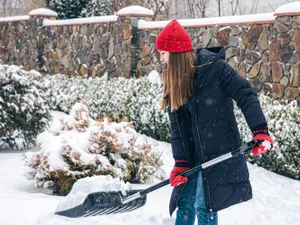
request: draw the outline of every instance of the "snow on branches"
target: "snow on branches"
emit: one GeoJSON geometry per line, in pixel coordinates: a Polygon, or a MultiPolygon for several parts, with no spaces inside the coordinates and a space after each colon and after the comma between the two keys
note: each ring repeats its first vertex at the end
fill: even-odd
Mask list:
{"type": "MultiPolygon", "coordinates": [[[[270,134],[274,141],[274,148],[269,152],[259,157],[250,156],[249,161],[276,173],[300,180],[300,166],[299,168],[300,160],[300,108],[295,100],[290,102],[282,100],[274,100],[268,95],[261,94],[259,97],[260,103],[266,117],[270,134]]],[[[239,126],[243,140],[251,140],[252,135],[240,110],[239,111],[236,106],[235,109],[239,126]]]]}
{"type": "MultiPolygon", "coordinates": [[[[89,79],[75,78],[68,79],[66,76],[58,75],[47,78],[51,84],[56,106],[58,110],[67,111],[75,101],[82,100],[86,100],[92,118],[97,118],[102,115],[106,115],[112,118],[115,112],[120,112],[122,116],[127,116],[133,123],[137,130],[155,139],[168,142],[170,138],[169,120],[166,112],[159,110],[162,90],[159,82],[155,82],[152,76],[139,79],[134,79],[116,78],[109,80],[102,78],[89,79]]],[[[261,106],[267,118],[270,132],[272,137],[275,142],[273,149],[262,157],[249,157],[250,162],[255,163],[270,170],[296,179],[300,179],[299,158],[300,160],[300,108],[295,101],[287,102],[275,100],[264,93],[259,95],[261,106]]],[[[252,139],[252,135],[250,130],[241,111],[235,106],[235,112],[241,133],[241,137],[244,141],[248,141],[252,139]]],[[[154,77],[158,76],[153,73],[154,77]]]]}
{"type": "Polygon", "coordinates": [[[34,70],[27,72],[22,70],[16,66],[0,65],[0,148],[4,148],[8,147],[12,149],[19,149],[33,145],[35,142],[36,135],[44,130],[47,125],[50,118],[50,109],[51,101],[50,97],[47,93],[47,85],[42,80],[41,74],[34,70]]]}
{"type": "Polygon", "coordinates": [[[169,141],[170,136],[168,116],[166,112],[160,110],[162,88],[160,83],[158,81],[157,75],[153,71],[150,78],[146,77],[139,79],[113,78],[109,80],[104,77],[100,77],[85,79],[77,77],[68,78],[67,76],[59,74],[45,77],[48,81],[52,88],[51,93],[55,99],[54,103],[56,110],[62,111],[67,113],[77,101],[85,101],[90,111],[91,118],[96,119],[102,116],[108,116],[113,119],[114,115],[119,112],[121,118],[126,117],[131,121],[132,121],[137,130],[158,140],[165,141],[169,141]]]}
{"type": "Polygon", "coordinates": [[[164,173],[161,168],[162,164],[160,151],[147,137],[136,132],[131,122],[112,122],[106,117],[102,120],[96,121],[89,118],[87,106],[77,102],[69,115],[56,112],[54,114],[54,120],[50,129],[42,133],[38,137],[38,142],[41,150],[37,152],[29,152],[24,154],[24,158],[26,167],[26,176],[29,180],[33,180],[36,187],[47,188],[52,189],[55,194],[64,195],[68,194],[75,182],[80,178],[89,177],[96,175],[109,175],[115,178],[119,178],[125,182],[138,183],[150,183],[155,179],[163,179],[164,173]]]}

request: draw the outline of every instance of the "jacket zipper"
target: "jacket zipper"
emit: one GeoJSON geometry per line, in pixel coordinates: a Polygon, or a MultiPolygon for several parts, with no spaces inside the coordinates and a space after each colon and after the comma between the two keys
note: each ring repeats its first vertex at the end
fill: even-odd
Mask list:
{"type": "MultiPolygon", "coordinates": [[[[202,148],[202,144],[199,132],[197,119],[196,114],[195,110],[194,112],[194,114],[196,126],[197,133],[199,141],[200,148],[201,150],[201,154],[204,161],[204,157],[202,148]]],[[[210,207],[209,212],[210,210],[211,219],[213,219],[213,214],[211,201],[209,187],[208,182],[206,179],[206,184],[207,188],[209,201],[210,207]]],[[[207,178],[207,172],[205,170],[203,171],[206,175],[207,178]]],[[[196,108],[196,105],[195,107],[194,111],[196,108]]]]}
{"type": "MultiPolygon", "coordinates": [[[[175,111],[176,124],[177,122],[178,130],[180,135],[184,150],[186,158],[187,158],[188,161],[188,158],[186,152],[187,151],[183,139],[180,129],[178,119],[177,114],[175,111]]],[[[203,152],[201,143],[201,139],[199,134],[198,125],[196,118],[196,113],[194,113],[195,117],[196,127],[199,140],[200,148],[201,148],[201,152],[203,160],[204,160],[203,152]]],[[[211,220],[213,220],[213,214],[211,201],[210,196],[209,190],[208,181],[206,181],[207,188],[209,197],[210,210],[209,208],[211,220]]],[[[183,188],[178,198],[177,197],[176,205],[178,205],[178,202],[180,198],[183,193],[184,188],[183,188]]],[[[184,187],[187,185],[185,184],[183,185],[185,185],[184,187]]]]}
{"type": "MultiPolygon", "coordinates": [[[[178,119],[176,111],[175,114],[176,121],[178,128],[181,139],[183,146],[185,155],[187,159],[188,162],[187,151],[186,146],[185,146],[182,135],[180,129],[178,119]]],[[[190,166],[190,163],[189,164],[190,166]]]]}
{"type": "MultiPolygon", "coordinates": [[[[187,159],[188,162],[187,152],[186,154],[186,149],[183,139],[180,129],[178,119],[177,114],[175,111],[176,124],[177,122],[178,130],[180,135],[184,150],[185,155],[187,159]]],[[[182,187],[181,192],[178,198],[177,199],[176,204],[178,207],[178,203],[180,198],[183,193],[183,191],[186,185],[186,184],[185,182],[183,189],[182,187]]],[[[190,166],[190,163],[189,164],[190,166]]]]}
{"type": "MultiPolygon", "coordinates": [[[[197,119],[195,110],[196,108],[196,103],[194,103],[194,110],[193,108],[195,120],[197,133],[199,141],[200,148],[201,150],[201,154],[204,162],[204,158],[202,146],[201,142],[202,143],[199,132],[197,119]]],[[[213,213],[210,194],[208,182],[206,179],[206,183],[208,194],[210,208],[209,211],[211,216],[211,220],[213,220],[213,213]]],[[[204,66],[209,65],[207,69],[212,65],[214,61],[209,61],[211,62],[208,62],[196,67],[196,68],[200,68],[204,66]]],[[[207,178],[207,172],[205,170],[203,171],[206,175],[207,178]]],[[[205,71],[204,71],[200,74],[202,75],[205,71]]],[[[196,94],[197,93],[194,93],[194,98],[196,94]]],[[[193,84],[196,85],[196,82],[193,84]]],[[[195,89],[195,86],[194,87],[195,89]]]]}

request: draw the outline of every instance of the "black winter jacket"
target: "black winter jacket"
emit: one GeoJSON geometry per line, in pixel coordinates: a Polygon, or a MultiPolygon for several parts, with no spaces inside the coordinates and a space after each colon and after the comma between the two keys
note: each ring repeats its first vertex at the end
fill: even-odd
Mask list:
{"type": "MultiPolygon", "coordinates": [[[[187,104],[181,106],[176,110],[170,113],[170,108],[168,108],[169,117],[171,125],[171,142],[174,160],[188,160],[189,166],[192,167],[197,163],[202,163],[229,152],[237,148],[241,145],[241,141],[236,120],[233,109],[233,99],[237,102],[238,107],[242,110],[249,127],[252,131],[257,127],[262,126],[266,126],[267,122],[262,111],[256,94],[246,79],[236,73],[237,72],[225,62],[225,52],[224,48],[197,49],[196,53],[198,66],[195,73],[193,95],[188,100],[187,104]]],[[[250,200],[252,197],[252,189],[249,180],[249,175],[244,154],[240,155],[203,170],[203,182],[207,209],[212,212],[216,212],[238,203],[250,200]]],[[[173,190],[170,202],[170,216],[177,207],[178,200],[186,184],[176,186],[173,190]]]]}

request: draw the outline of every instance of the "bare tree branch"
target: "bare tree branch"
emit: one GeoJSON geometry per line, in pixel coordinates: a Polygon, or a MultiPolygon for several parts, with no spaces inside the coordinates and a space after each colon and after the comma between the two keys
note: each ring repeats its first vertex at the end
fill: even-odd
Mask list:
{"type": "Polygon", "coordinates": [[[28,14],[31,10],[38,8],[41,8],[46,6],[46,1],[44,0],[33,0],[29,1],[23,0],[0,0],[0,16],[7,17],[7,16],[24,15],[28,14]]]}
{"type": "Polygon", "coordinates": [[[221,0],[216,0],[217,4],[218,14],[219,17],[221,17],[221,0]]]}
{"type": "Polygon", "coordinates": [[[268,2],[269,7],[274,11],[275,11],[274,7],[271,7],[273,6],[269,3],[268,2]]]}
{"type": "Polygon", "coordinates": [[[235,15],[236,14],[239,3],[239,0],[236,0],[236,4],[234,10],[232,10],[232,15],[235,15]]]}
{"type": "Polygon", "coordinates": [[[4,17],[8,16],[6,14],[7,0],[2,0],[0,1],[2,6],[3,12],[3,17],[4,17]]]}
{"type": "Polygon", "coordinates": [[[195,18],[195,10],[193,6],[194,1],[192,0],[188,0],[188,9],[190,13],[190,17],[193,18],[195,18]]]}
{"type": "Polygon", "coordinates": [[[253,14],[257,12],[259,4],[259,0],[252,0],[251,3],[250,3],[246,1],[247,2],[240,1],[239,7],[238,10],[239,8],[239,13],[240,15],[249,14],[253,14]]]}
{"type": "Polygon", "coordinates": [[[259,5],[259,0],[252,0],[252,5],[251,9],[249,13],[250,14],[256,13],[259,5]]]}
{"type": "Polygon", "coordinates": [[[230,15],[235,15],[237,11],[240,1],[238,0],[227,0],[230,6],[230,15]]]}
{"type": "Polygon", "coordinates": [[[206,16],[208,7],[210,3],[210,0],[193,0],[195,1],[189,0],[188,3],[188,11],[191,12],[191,15],[188,16],[193,18],[198,17],[205,18],[206,16]]]}

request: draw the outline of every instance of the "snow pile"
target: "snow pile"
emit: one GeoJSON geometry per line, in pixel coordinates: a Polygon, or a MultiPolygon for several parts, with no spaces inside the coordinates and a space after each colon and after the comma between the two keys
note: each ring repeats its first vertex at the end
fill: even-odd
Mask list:
{"type": "Polygon", "coordinates": [[[153,11],[144,7],[136,5],[132,5],[134,6],[129,6],[122,9],[117,12],[118,17],[119,16],[128,15],[143,15],[154,16],[154,15],[153,11]]]}
{"type": "Polygon", "coordinates": [[[42,79],[41,74],[33,70],[29,72],[23,71],[19,67],[15,66],[0,65],[0,148],[4,148],[8,147],[17,149],[21,149],[27,147],[32,146],[35,142],[36,135],[44,130],[47,125],[50,118],[50,110],[51,106],[50,95],[47,94],[47,86],[42,79]]]}
{"type": "Polygon", "coordinates": [[[83,203],[88,194],[95,192],[103,192],[116,191],[120,191],[125,195],[127,190],[132,190],[132,185],[129,183],[125,183],[119,179],[117,178],[112,178],[112,177],[108,175],[109,176],[99,176],[89,177],[83,178],[77,181],[73,186],[71,191],[58,206],[56,210],[56,212],[66,210],[74,207],[79,205],[83,203]]]}
{"type": "Polygon", "coordinates": [[[281,6],[277,8],[274,14],[276,15],[281,14],[282,14],[298,13],[299,14],[300,12],[300,3],[299,1],[295,1],[297,2],[294,2],[287,4],[281,6]]]}
{"type": "Polygon", "coordinates": [[[37,8],[39,9],[35,9],[29,12],[29,15],[32,16],[50,16],[57,17],[58,15],[55,11],[45,8],[37,8]]]}
{"type": "Polygon", "coordinates": [[[39,152],[27,152],[24,156],[26,172],[25,173],[26,178],[33,181],[36,187],[52,189],[54,193],[61,195],[65,195],[69,193],[74,183],[80,178],[98,175],[109,175],[115,178],[119,178],[127,182],[142,183],[150,183],[157,179],[161,180],[166,175],[162,169],[161,153],[157,148],[147,137],[137,133],[130,122],[123,122],[117,123],[112,121],[106,117],[98,121],[94,121],[87,116],[88,111],[85,105],[77,103],[71,111],[70,115],[59,113],[54,114],[54,120],[50,129],[42,133],[38,136],[39,152]]]}

